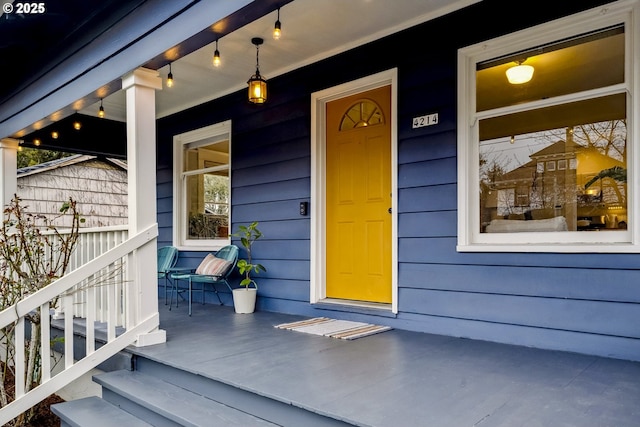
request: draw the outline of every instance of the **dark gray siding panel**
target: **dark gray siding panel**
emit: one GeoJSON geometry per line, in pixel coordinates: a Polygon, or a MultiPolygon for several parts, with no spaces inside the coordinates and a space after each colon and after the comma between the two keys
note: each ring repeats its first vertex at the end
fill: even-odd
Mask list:
{"type": "Polygon", "coordinates": [[[488,322],[573,331],[625,337],[640,338],[640,332],[636,326],[628,323],[626,319],[632,318],[638,313],[635,304],[567,299],[529,297],[480,293],[424,290],[405,288],[400,290],[400,304],[406,308],[406,312],[424,314],[441,317],[458,318],[488,322]]]}
{"type": "Polygon", "coordinates": [[[398,185],[400,189],[419,186],[455,183],[457,179],[457,175],[456,158],[449,158],[443,159],[419,162],[399,165],[398,172],[398,185]]]}
{"type": "Polygon", "coordinates": [[[454,211],[439,211],[435,212],[427,212],[400,214],[398,221],[399,225],[398,230],[398,237],[401,238],[405,237],[409,238],[414,237],[437,237],[456,236],[457,232],[457,213],[454,211]]]}
{"type": "Polygon", "coordinates": [[[448,210],[453,210],[457,208],[457,188],[455,184],[435,185],[437,186],[407,188],[403,189],[399,192],[398,198],[399,212],[405,213],[431,211],[448,210]]]}
{"type": "Polygon", "coordinates": [[[300,218],[298,201],[284,200],[286,201],[262,202],[258,204],[233,206],[232,213],[232,218],[234,223],[249,223],[255,221],[261,222],[283,220],[291,220],[300,218]]]}
{"type": "Polygon", "coordinates": [[[173,245],[172,228],[173,194],[172,158],[173,150],[167,150],[167,152],[158,156],[158,163],[156,179],[156,188],[158,224],[159,228],[158,247],[164,246],[173,245]]]}
{"type": "Polygon", "coordinates": [[[305,199],[309,197],[310,180],[308,176],[305,177],[279,182],[254,185],[240,189],[236,189],[232,195],[234,205],[238,205],[256,203],[273,200],[274,194],[278,194],[280,200],[305,199]]]}
{"type": "Polygon", "coordinates": [[[400,140],[398,151],[398,156],[399,164],[411,163],[417,161],[430,160],[455,157],[457,152],[457,143],[455,131],[443,133],[438,133],[434,135],[407,135],[407,139],[400,140]]]}
{"type": "Polygon", "coordinates": [[[482,266],[415,263],[401,263],[399,269],[400,281],[408,288],[418,288],[428,290],[440,290],[456,292],[466,292],[510,295],[514,297],[522,296],[546,298],[557,298],[580,299],[600,301],[640,303],[640,295],[637,284],[640,280],[640,271],[636,270],[585,269],[511,266],[482,266]],[[613,276],[616,280],[612,281],[613,276]]]}
{"type": "MultiPolygon", "coordinates": [[[[399,240],[399,250],[402,254],[401,262],[421,262],[441,264],[448,264],[500,266],[529,266],[552,267],[581,268],[602,268],[609,269],[613,273],[621,269],[638,269],[638,254],[583,254],[539,253],[456,253],[456,239],[452,237],[436,237],[434,238],[408,238],[399,240]]],[[[571,284],[563,283],[560,286],[571,286],[571,284]]],[[[616,281],[615,277],[611,277],[611,282],[616,281]]]]}
{"type": "MultiPolygon", "coordinates": [[[[255,258],[269,269],[257,277],[259,285],[258,310],[269,310],[313,316],[328,315],[387,324],[395,328],[640,360],[640,265],[637,254],[505,253],[457,253],[457,148],[456,85],[457,49],[604,3],[600,1],[554,2],[552,7],[539,7],[515,19],[504,19],[504,2],[483,1],[460,11],[269,80],[270,100],[265,106],[247,105],[244,90],[158,121],[158,219],[163,240],[170,236],[172,200],[172,135],[232,119],[232,228],[258,220],[265,237],[255,245],[255,258]],[[398,294],[398,314],[313,306],[308,302],[312,256],[310,244],[311,216],[299,216],[299,202],[311,202],[311,134],[310,99],[313,92],[392,68],[398,68],[398,294]],[[438,112],[439,124],[417,129],[411,127],[412,117],[438,112]],[[428,54],[402,53],[398,46],[415,46],[416,40],[436,41],[428,44],[428,54]],[[483,25],[478,25],[477,16],[483,16],[483,25]]],[[[196,266],[203,257],[202,252],[181,253],[180,265],[196,266]]],[[[222,294],[226,304],[231,300],[229,294],[222,294]]]]}
{"type": "Polygon", "coordinates": [[[309,158],[298,158],[296,159],[286,160],[258,166],[248,169],[233,169],[233,189],[237,189],[245,186],[276,182],[277,183],[284,181],[304,178],[308,178],[310,173],[310,163],[309,158]]]}
{"type": "Polygon", "coordinates": [[[442,335],[491,341],[498,341],[518,345],[599,355],[610,357],[626,359],[638,359],[634,355],[640,354],[640,340],[616,336],[611,336],[522,326],[453,318],[410,314],[403,313],[398,316],[396,327],[417,331],[426,332],[439,331],[442,335]]]}

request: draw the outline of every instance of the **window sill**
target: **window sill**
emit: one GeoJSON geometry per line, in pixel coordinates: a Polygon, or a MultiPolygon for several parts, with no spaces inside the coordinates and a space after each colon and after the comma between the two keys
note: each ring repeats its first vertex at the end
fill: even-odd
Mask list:
{"type": "Polygon", "coordinates": [[[225,246],[230,244],[230,239],[224,239],[220,240],[211,240],[195,241],[174,245],[181,251],[199,251],[214,252],[225,246]]]}
{"type": "Polygon", "coordinates": [[[532,253],[630,253],[640,253],[640,245],[636,245],[628,243],[571,244],[481,244],[459,245],[456,248],[457,252],[510,252],[519,253],[523,252],[532,253]]]}

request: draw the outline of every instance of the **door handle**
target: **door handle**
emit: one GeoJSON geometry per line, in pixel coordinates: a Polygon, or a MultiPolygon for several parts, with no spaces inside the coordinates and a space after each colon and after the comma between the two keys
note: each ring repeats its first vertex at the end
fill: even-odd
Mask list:
{"type": "Polygon", "coordinates": [[[388,213],[391,214],[392,212],[392,208],[390,208],[392,207],[388,208],[388,213]]]}

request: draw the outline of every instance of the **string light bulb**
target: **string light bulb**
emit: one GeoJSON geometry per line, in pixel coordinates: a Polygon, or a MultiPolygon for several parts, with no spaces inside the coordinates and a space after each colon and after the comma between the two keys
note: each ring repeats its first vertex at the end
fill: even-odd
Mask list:
{"type": "Polygon", "coordinates": [[[277,11],[277,19],[275,23],[273,33],[273,37],[275,40],[279,40],[281,36],[281,23],[279,15],[280,8],[278,8],[277,11]]]}
{"type": "Polygon", "coordinates": [[[73,124],[73,128],[76,130],[80,130],[82,126],[82,125],[79,121],[75,120],[73,124]]]}
{"type": "Polygon", "coordinates": [[[103,100],[101,97],[100,101],[100,105],[98,113],[98,117],[103,118],[105,117],[105,111],[103,105],[103,100]]]}
{"type": "Polygon", "coordinates": [[[171,67],[171,63],[169,63],[169,72],[167,78],[166,84],[168,88],[169,88],[173,87],[174,81],[172,72],[171,67]]]}
{"type": "Polygon", "coordinates": [[[216,40],[216,48],[214,52],[213,62],[213,66],[215,67],[219,67],[221,63],[220,53],[218,49],[218,40],[216,40]]]}
{"type": "Polygon", "coordinates": [[[36,139],[38,138],[34,139],[33,144],[36,146],[40,146],[41,142],[40,139],[36,139]]]}

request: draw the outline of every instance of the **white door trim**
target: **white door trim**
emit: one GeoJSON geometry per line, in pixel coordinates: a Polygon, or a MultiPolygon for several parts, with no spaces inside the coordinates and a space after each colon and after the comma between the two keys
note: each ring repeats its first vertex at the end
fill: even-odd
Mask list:
{"type": "Polygon", "coordinates": [[[391,312],[398,313],[397,260],[398,247],[397,242],[397,68],[389,70],[385,71],[318,92],[312,93],[311,98],[311,218],[310,291],[310,300],[312,304],[321,302],[326,299],[325,261],[325,166],[326,158],[325,154],[326,140],[325,130],[326,118],[326,104],[334,100],[387,85],[391,85],[391,158],[392,220],[392,266],[391,270],[392,280],[392,295],[391,312]]]}

